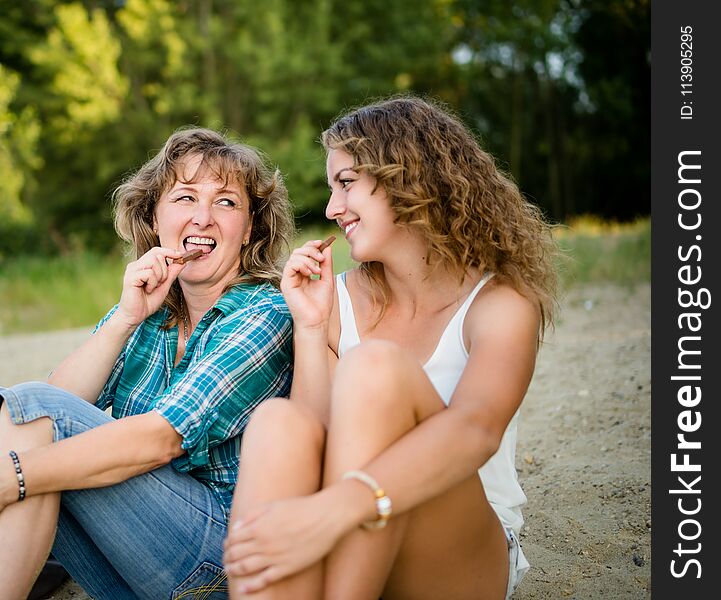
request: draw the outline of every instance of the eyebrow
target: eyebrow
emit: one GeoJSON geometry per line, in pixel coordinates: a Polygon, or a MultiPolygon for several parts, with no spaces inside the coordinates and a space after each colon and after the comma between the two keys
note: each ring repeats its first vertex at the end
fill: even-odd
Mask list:
{"type": "MultiPolygon", "coordinates": [[[[227,188],[222,188],[214,192],[218,195],[223,194],[231,194],[237,197],[242,199],[242,195],[235,191],[231,189],[227,188]]],[[[191,186],[193,185],[192,183],[189,185],[183,185],[177,188],[173,187],[172,190],[174,192],[187,191],[196,192],[196,188],[191,186]]]]}
{"type": "Polygon", "coordinates": [[[237,192],[234,190],[227,188],[223,188],[219,190],[218,189],[217,194],[232,194],[238,197],[238,198],[242,198],[242,195],[237,192]]]}
{"type": "Polygon", "coordinates": [[[345,171],[349,170],[356,174],[358,173],[353,168],[349,167],[346,168],[341,169],[333,176],[333,181],[339,181],[341,174],[345,171]]]}

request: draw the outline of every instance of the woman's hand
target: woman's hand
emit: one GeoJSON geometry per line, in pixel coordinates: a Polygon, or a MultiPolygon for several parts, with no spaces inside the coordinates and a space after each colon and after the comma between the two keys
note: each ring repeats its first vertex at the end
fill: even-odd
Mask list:
{"type": "Polygon", "coordinates": [[[184,251],[160,247],[153,247],[137,260],[128,264],[124,275],[123,288],[117,312],[124,317],[128,325],[136,326],[159,309],[167,295],[172,284],[186,265],[167,262],[182,256],[184,251]]]}
{"type": "Polygon", "coordinates": [[[295,329],[302,328],[315,329],[327,326],[333,305],[334,281],[332,267],[332,252],[329,246],[321,253],[318,249],[322,242],[318,240],[313,240],[294,250],[284,268],[281,283],[281,290],[293,317],[295,329]],[[319,275],[320,279],[312,279],[311,275],[319,275]]]}
{"type": "Polygon", "coordinates": [[[345,532],[344,526],[340,523],[338,505],[329,505],[327,494],[320,492],[313,495],[276,501],[259,508],[247,515],[246,519],[233,524],[224,543],[224,565],[226,573],[232,578],[241,578],[236,584],[238,593],[250,593],[260,590],[273,583],[299,572],[324,558],[331,550],[345,532]]]}

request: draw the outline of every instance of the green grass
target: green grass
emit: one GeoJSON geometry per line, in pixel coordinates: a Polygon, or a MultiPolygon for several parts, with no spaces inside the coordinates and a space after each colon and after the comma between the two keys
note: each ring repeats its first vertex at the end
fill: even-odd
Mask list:
{"type": "Polygon", "coordinates": [[[71,256],[42,258],[38,257],[22,257],[4,261],[0,267],[0,334],[52,330],[90,325],[98,320],[118,300],[126,261],[120,256],[103,257],[88,253],[81,253],[71,256]]]}
{"type": "MultiPolygon", "coordinates": [[[[19,257],[0,262],[0,335],[94,325],[119,298],[126,259],[119,255],[104,257],[89,253],[78,253],[70,256],[45,258],[19,257]]],[[[584,218],[556,228],[554,233],[566,257],[560,265],[562,287],[591,282],[611,282],[627,285],[650,280],[650,223],[647,219],[624,225],[603,222],[590,218],[584,218]]],[[[353,267],[347,242],[335,227],[310,227],[300,231],[294,247],[310,239],[324,239],[333,232],[338,237],[333,246],[334,271],[338,273],[353,267]]]]}
{"type": "Polygon", "coordinates": [[[560,280],[563,289],[576,284],[598,282],[611,282],[623,285],[631,286],[639,282],[649,282],[651,277],[651,228],[649,219],[640,219],[633,223],[620,225],[616,223],[603,222],[593,218],[585,217],[571,222],[566,226],[555,228],[554,234],[564,255],[559,265],[560,280]]]}

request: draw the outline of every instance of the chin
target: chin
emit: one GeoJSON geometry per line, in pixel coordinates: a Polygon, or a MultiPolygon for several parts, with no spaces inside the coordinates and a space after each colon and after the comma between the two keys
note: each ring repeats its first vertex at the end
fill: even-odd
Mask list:
{"type": "Polygon", "coordinates": [[[194,264],[195,269],[189,270],[187,269],[180,273],[178,277],[179,280],[196,283],[206,280],[208,277],[208,273],[207,269],[196,268],[202,265],[194,264]]]}
{"type": "Polygon", "coordinates": [[[351,248],[350,256],[352,260],[358,263],[369,262],[373,262],[379,260],[376,256],[371,253],[367,252],[363,252],[362,250],[358,250],[351,248]]]}

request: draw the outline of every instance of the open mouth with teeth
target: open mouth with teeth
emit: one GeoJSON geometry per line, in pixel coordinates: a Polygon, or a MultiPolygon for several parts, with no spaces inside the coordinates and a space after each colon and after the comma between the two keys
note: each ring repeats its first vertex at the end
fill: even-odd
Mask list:
{"type": "Polygon", "coordinates": [[[197,249],[201,250],[206,255],[212,252],[216,248],[217,243],[214,239],[206,237],[188,236],[183,241],[183,245],[186,251],[191,251],[197,249]]]}
{"type": "Polygon", "coordinates": [[[346,237],[356,228],[359,222],[358,220],[357,220],[347,224],[342,228],[346,237]]]}

